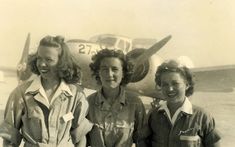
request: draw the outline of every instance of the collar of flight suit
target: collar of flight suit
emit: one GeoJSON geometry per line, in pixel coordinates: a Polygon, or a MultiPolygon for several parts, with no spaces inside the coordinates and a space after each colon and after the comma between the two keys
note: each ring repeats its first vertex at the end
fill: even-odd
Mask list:
{"type": "MultiPolygon", "coordinates": [[[[186,96],[183,104],[179,109],[183,112],[187,114],[192,115],[193,113],[192,105],[188,98],[186,96]]],[[[168,107],[167,106],[167,102],[165,102],[159,107],[158,111],[163,111],[161,110],[165,111],[169,111],[168,107]]]]}
{"type": "MultiPolygon", "coordinates": [[[[126,96],[124,87],[120,86],[120,92],[118,97],[117,98],[117,99],[120,103],[121,104],[125,105],[126,103],[126,96]]],[[[97,105],[102,105],[106,100],[106,99],[103,94],[102,92],[102,88],[100,88],[97,93],[97,97],[96,102],[97,105]]]]}
{"type": "Polygon", "coordinates": [[[163,103],[158,110],[159,111],[164,111],[164,114],[167,115],[167,116],[170,121],[172,125],[174,125],[178,118],[178,116],[183,114],[187,115],[191,115],[193,114],[192,105],[190,101],[189,101],[187,97],[186,96],[182,106],[176,110],[176,111],[173,116],[171,116],[170,112],[167,106],[167,102],[163,103]],[[179,112],[184,112],[182,113],[179,112]]]}
{"type": "Polygon", "coordinates": [[[61,80],[60,84],[55,93],[54,94],[53,98],[52,99],[50,104],[49,102],[44,89],[41,83],[41,77],[39,76],[35,78],[32,82],[30,86],[26,89],[25,94],[32,94],[36,96],[35,99],[41,102],[47,106],[49,106],[55,99],[57,97],[62,93],[63,93],[67,96],[65,97],[72,97],[73,95],[73,94],[70,89],[68,85],[66,84],[64,80],[61,80]],[[39,96],[44,98],[44,100],[37,98],[36,98],[39,93],[42,96],[39,96]]]}

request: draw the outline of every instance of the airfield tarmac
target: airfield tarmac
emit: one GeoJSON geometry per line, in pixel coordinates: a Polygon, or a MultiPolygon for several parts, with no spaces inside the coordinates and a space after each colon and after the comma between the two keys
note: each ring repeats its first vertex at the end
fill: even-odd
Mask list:
{"type": "MultiPolygon", "coordinates": [[[[235,143],[235,114],[234,116],[235,108],[235,92],[229,93],[217,93],[207,92],[195,92],[193,96],[190,99],[192,102],[194,104],[202,107],[213,115],[215,119],[217,128],[221,134],[222,139],[221,142],[221,146],[224,147],[233,147],[235,143]]],[[[5,83],[0,83],[0,122],[2,122],[4,109],[6,104],[9,93],[16,87],[17,83],[16,79],[14,78],[7,78],[5,83]]],[[[142,97],[143,103],[148,104],[151,100],[152,99],[146,97],[142,97]]],[[[86,90],[86,94],[89,94],[93,92],[89,90],[86,90]]],[[[0,139],[0,147],[2,146],[2,139],[0,139]]],[[[72,146],[72,144],[68,145],[67,146],[67,147],[72,146]]]]}

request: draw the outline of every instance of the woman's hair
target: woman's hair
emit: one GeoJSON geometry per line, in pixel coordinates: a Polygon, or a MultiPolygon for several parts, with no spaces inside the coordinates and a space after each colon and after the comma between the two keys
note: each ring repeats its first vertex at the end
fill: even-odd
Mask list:
{"type": "Polygon", "coordinates": [[[188,89],[187,87],[185,94],[187,96],[191,96],[193,94],[194,90],[194,79],[192,74],[190,70],[185,66],[181,64],[175,60],[168,60],[164,62],[157,68],[157,70],[155,76],[155,83],[159,86],[161,86],[161,78],[162,74],[166,73],[167,72],[176,72],[178,73],[184,78],[188,85],[188,89]]]}
{"type": "Polygon", "coordinates": [[[92,75],[95,76],[95,80],[96,79],[98,84],[101,84],[101,82],[99,74],[100,66],[101,62],[104,58],[108,58],[112,57],[117,58],[122,62],[123,72],[123,78],[120,84],[124,86],[130,82],[132,73],[133,73],[132,69],[134,68],[128,64],[128,60],[126,56],[121,50],[108,49],[105,49],[101,50],[96,54],[92,56],[92,63],[90,65],[90,69],[91,69],[93,73],[92,75]]]}
{"type": "MultiPolygon", "coordinates": [[[[59,56],[59,60],[57,66],[57,70],[59,78],[64,80],[67,83],[76,83],[80,82],[81,78],[81,72],[80,67],[77,62],[75,57],[73,56],[72,55],[68,47],[64,41],[64,38],[60,36],[52,37],[54,36],[47,36],[43,38],[42,38],[39,44],[38,50],[41,46],[51,47],[55,47],[60,49],[61,51],[59,56]]],[[[40,75],[39,71],[36,65],[37,61],[37,51],[36,53],[29,56],[28,64],[30,67],[32,72],[38,75],[40,75]]]]}

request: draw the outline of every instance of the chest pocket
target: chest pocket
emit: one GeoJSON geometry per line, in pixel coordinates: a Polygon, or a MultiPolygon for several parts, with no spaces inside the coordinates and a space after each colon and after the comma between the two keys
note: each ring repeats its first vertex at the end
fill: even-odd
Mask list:
{"type": "Polygon", "coordinates": [[[201,145],[201,138],[198,136],[199,128],[197,124],[195,127],[189,128],[185,130],[179,132],[180,138],[180,142],[182,147],[200,147],[201,145]]]}
{"type": "Polygon", "coordinates": [[[42,120],[40,118],[40,114],[37,113],[36,110],[34,110],[28,109],[28,111],[23,117],[22,115],[23,127],[23,131],[26,136],[25,136],[27,140],[28,137],[31,138],[36,141],[40,141],[42,138],[42,120]]]}
{"type": "Polygon", "coordinates": [[[134,122],[127,123],[127,122],[123,120],[124,121],[117,121],[115,127],[121,129],[132,129],[130,130],[134,129],[134,122]]]}
{"type": "Polygon", "coordinates": [[[115,134],[118,134],[116,135],[122,138],[130,138],[128,137],[132,136],[134,129],[134,124],[133,122],[129,123],[127,123],[127,122],[123,120],[124,121],[117,121],[114,127],[114,130],[115,134]]]}
{"type": "Polygon", "coordinates": [[[200,147],[201,145],[201,140],[199,136],[198,135],[192,136],[181,135],[180,137],[181,147],[200,147]]]}

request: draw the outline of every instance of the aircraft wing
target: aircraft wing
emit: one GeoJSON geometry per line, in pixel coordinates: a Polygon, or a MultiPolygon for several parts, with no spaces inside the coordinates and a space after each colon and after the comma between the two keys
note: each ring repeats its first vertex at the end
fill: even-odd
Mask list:
{"type": "Polygon", "coordinates": [[[5,77],[16,77],[17,76],[16,72],[16,68],[11,67],[13,68],[9,67],[4,67],[0,66],[0,82],[5,82],[5,77]]]}
{"type": "Polygon", "coordinates": [[[199,68],[195,68],[191,69],[195,77],[195,91],[212,92],[232,92],[234,87],[235,87],[235,65],[226,65],[222,66],[207,67],[199,68]]]}
{"type": "Polygon", "coordinates": [[[2,72],[3,73],[5,77],[14,77],[12,76],[16,77],[16,67],[6,67],[0,66],[0,72],[2,72]]]}
{"type": "MultiPolygon", "coordinates": [[[[235,87],[235,65],[226,65],[222,66],[207,67],[199,68],[190,68],[193,73],[195,80],[195,92],[232,92],[235,87]]],[[[158,90],[156,89],[154,79],[155,74],[155,70],[151,71],[153,72],[149,72],[145,79],[139,82],[135,83],[129,83],[127,86],[128,89],[137,93],[144,96],[153,97],[158,99],[162,99],[164,98],[162,94],[160,89],[158,90]]]]}

